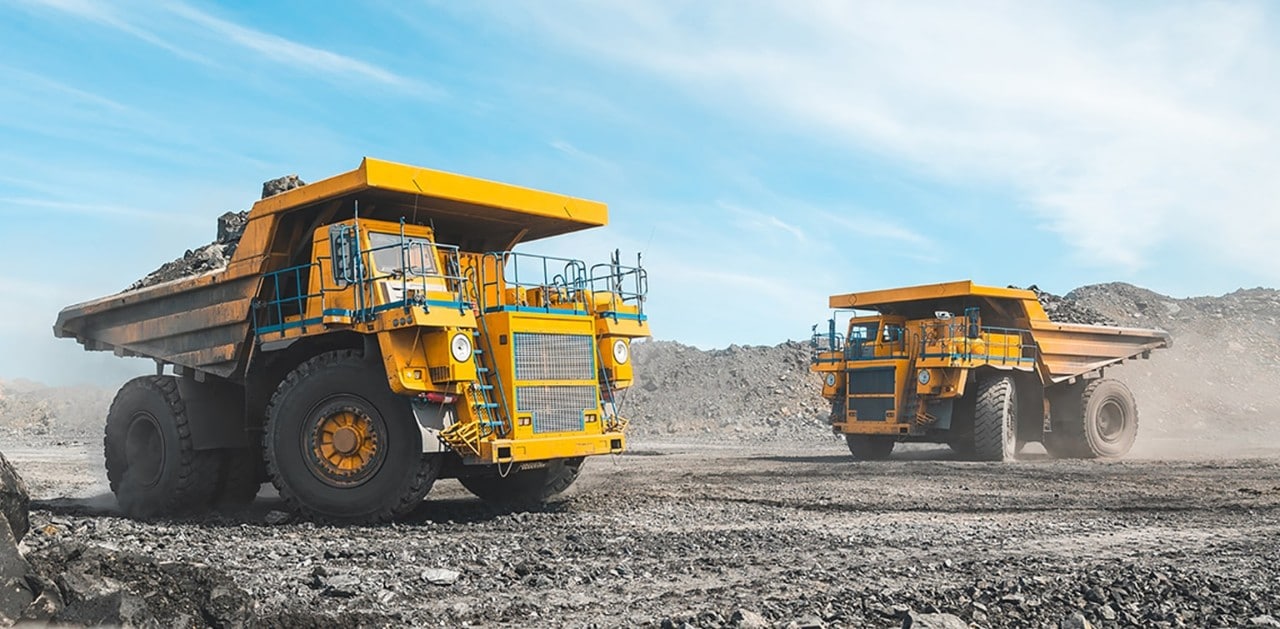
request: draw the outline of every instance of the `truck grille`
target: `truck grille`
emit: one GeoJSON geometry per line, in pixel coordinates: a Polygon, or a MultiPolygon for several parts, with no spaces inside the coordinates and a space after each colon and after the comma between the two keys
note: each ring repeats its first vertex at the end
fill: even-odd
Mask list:
{"type": "Polygon", "coordinates": [[[594,336],[588,335],[533,333],[517,333],[513,335],[515,367],[515,380],[596,380],[595,365],[594,336]]]}
{"type": "Polygon", "coordinates": [[[518,413],[531,413],[533,433],[576,432],[584,430],[585,424],[584,411],[598,409],[597,388],[593,385],[568,385],[566,386],[517,386],[516,391],[516,405],[518,413]]]}
{"type": "Polygon", "coordinates": [[[892,366],[883,368],[857,369],[848,370],[848,391],[849,395],[868,394],[892,394],[896,393],[895,378],[895,370],[892,366]]]}

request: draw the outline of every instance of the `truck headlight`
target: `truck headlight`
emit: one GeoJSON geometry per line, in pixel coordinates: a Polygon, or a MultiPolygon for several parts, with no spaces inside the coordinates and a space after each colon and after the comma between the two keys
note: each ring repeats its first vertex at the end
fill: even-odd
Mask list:
{"type": "Polygon", "coordinates": [[[836,377],[834,373],[828,373],[825,378],[826,386],[831,387],[835,386],[836,382],[836,377]]]}
{"type": "Polygon", "coordinates": [[[457,333],[451,338],[450,348],[452,356],[457,362],[466,362],[471,359],[473,352],[472,342],[466,334],[462,333],[457,333]]]}
{"type": "Polygon", "coordinates": [[[614,342],[612,350],[615,361],[619,364],[625,364],[629,359],[629,347],[625,340],[621,339],[614,340],[614,342]]]}
{"type": "Polygon", "coordinates": [[[921,369],[918,373],[917,379],[920,385],[928,385],[931,380],[931,375],[928,369],[921,369]]]}

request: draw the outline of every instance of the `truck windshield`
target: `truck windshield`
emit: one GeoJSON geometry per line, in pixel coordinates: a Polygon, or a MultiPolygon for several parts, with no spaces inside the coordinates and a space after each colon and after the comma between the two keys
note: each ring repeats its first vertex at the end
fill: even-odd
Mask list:
{"type": "Polygon", "coordinates": [[[851,326],[849,332],[848,337],[851,341],[858,340],[856,341],[874,340],[876,337],[878,325],[874,322],[869,324],[859,324],[851,326]]]}
{"type": "Polygon", "coordinates": [[[403,241],[399,234],[391,234],[371,232],[369,236],[372,247],[372,257],[377,271],[381,273],[421,276],[435,274],[436,270],[433,245],[428,241],[420,238],[403,237],[403,241]],[[399,246],[404,242],[405,248],[399,246]]]}

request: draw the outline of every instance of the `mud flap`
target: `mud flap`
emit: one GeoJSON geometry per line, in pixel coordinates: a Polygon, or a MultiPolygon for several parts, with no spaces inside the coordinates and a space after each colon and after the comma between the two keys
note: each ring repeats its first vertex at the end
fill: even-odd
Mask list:
{"type": "Polygon", "coordinates": [[[414,400],[411,404],[416,421],[422,436],[422,453],[453,452],[452,448],[448,447],[439,437],[442,430],[456,421],[453,405],[440,404],[414,400]]]}

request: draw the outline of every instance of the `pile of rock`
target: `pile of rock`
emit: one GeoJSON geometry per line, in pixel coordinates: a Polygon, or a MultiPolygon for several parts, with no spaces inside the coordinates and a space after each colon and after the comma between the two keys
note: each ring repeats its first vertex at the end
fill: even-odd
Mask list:
{"type": "Polygon", "coordinates": [[[821,396],[821,382],[809,372],[810,349],[807,343],[789,341],[773,347],[732,345],[727,348],[707,351],[669,341],[637,342],[633,347],[636,381],[633,387],[620,396],[619,412],[632,421],[630,430],[640,437],[687,436],[707,435],[717,439],[759,440],[825,438],[831,434],[828,424],[830,405],[821,396]]]}
{"type": "MultiPolygon", "coordinates": [[[[248,219],[248,211],[226,212],[217,220],[217,236],[214,242],[196,249],[186,251],[182,257],[167,263],[131,285],[126,290],[132,291],[157,284],[214,270],[225,268],[233,256],[248,219]]],[[[264,182],[262,190],[262,198],[267,198],[306,184],[296,175],[293,174],[264,182]]]]}
{"type": "Polygon", "coordinates": [[[1051,320],[1060,323],[1071,323],[1097,325],[1117,325],[1116,321],[1101,312],[1082,304],[1070,294],[1065,297],[1056,295],[1040,289],[1035,284],[1026,289],[1035,293],[1041,305],[1051,320]]]}
{"type": "Polygon", "coordinates": [[[173,626],[242,624],[250,619],[249,597],[222,572],[198,563],[160,562],[141,555],[69,541],[48,544],[34,552],[23,553],[21,543],[29,532],[29,495],[24,481],[0,452],[0,627],[18,622],[86,625],[173,626]]]}

